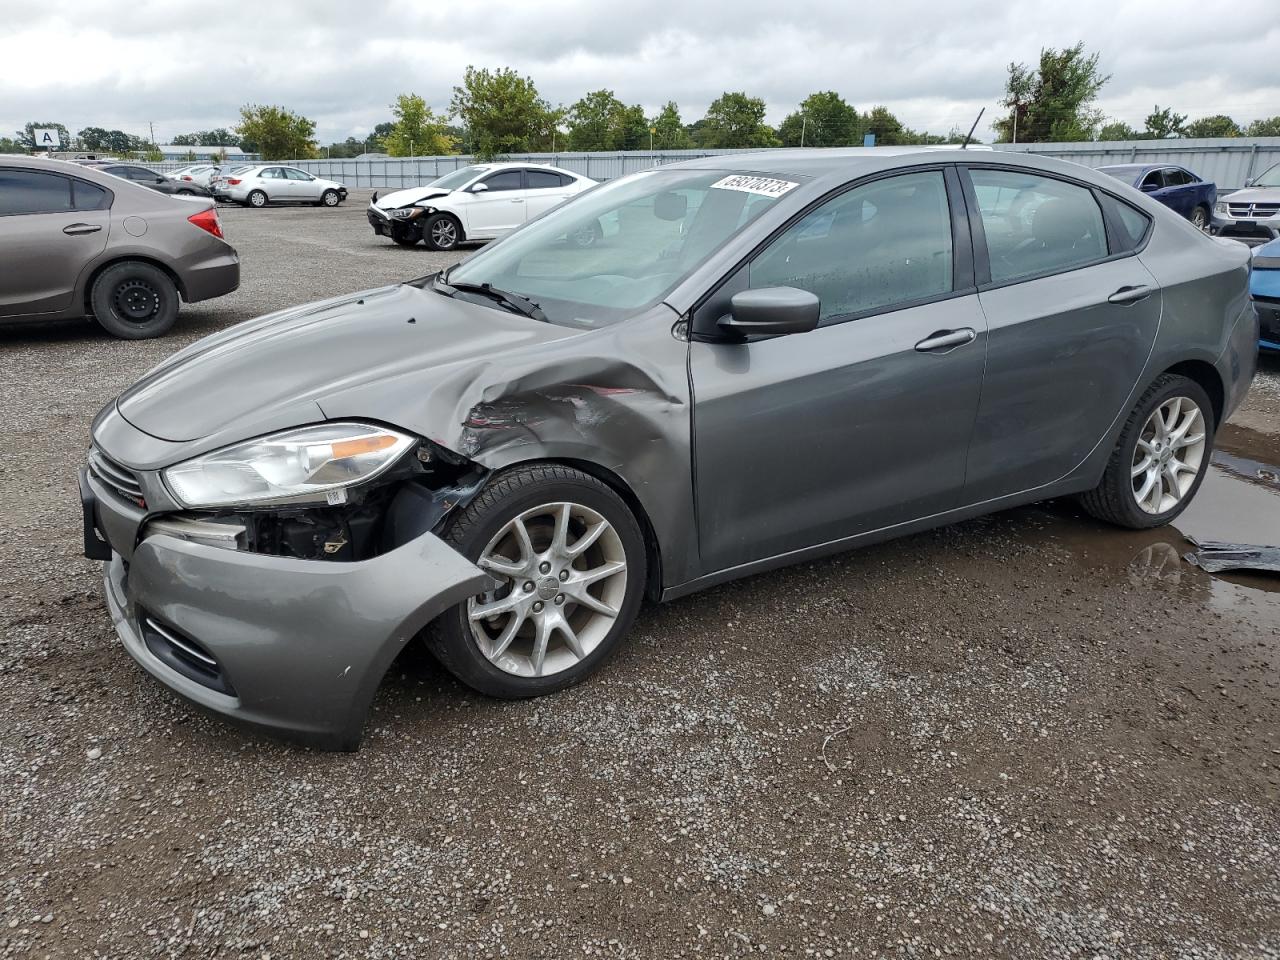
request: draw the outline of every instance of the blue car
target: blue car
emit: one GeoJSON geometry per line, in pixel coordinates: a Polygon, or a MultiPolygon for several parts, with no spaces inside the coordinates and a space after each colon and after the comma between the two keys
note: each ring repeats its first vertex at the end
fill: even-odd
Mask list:
{"type": "Polygon", "coordinates": [[[1174,210],[1202,230],[1208,230],[1217,195],[1216,184],[1202,179],[1193,173],[1179,166],[1150,164],[1124,164],[1098,167],[1099,171],[1107,174],[1132,186],[1174,210]]]}
{"type": "Polygon", "coordinates": [[[1260,349],[1280,352],[1280,239],[1276,239],[1254,249],[1250,282],[1250,292],[1255,304],[1260,323],[1260,349]]]}

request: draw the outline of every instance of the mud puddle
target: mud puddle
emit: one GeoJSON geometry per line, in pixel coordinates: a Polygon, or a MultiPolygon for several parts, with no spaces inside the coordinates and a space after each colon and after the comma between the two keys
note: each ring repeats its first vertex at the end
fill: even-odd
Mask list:
{"type": "Polygon", "coordinates": [[[1251,625],[1280,637],[1280,575],[1261,573],[1208,574],[1186,562],[1183,555],[1195,549],[1187,538],[1280,547],[1280,439],[1230,424],[1220,431],[1210,469],[1193,502],[1174,524],[1148,531],[1124,531],[1091,520],[1072,501],[1059,501],[1035,510],[1047,524],[1034,533],[1065,551],[1072,565],[1103,576],[1126,577],[1133,586],[1173,590],[1202,602],[1208,610],[1244,617],[1251,625]]]}

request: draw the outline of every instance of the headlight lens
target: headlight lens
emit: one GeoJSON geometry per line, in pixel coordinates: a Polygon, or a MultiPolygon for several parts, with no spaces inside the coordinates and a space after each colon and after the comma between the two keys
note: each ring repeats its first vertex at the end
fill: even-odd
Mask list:
{"type": "Polygon", "coordinates": [[[1228,204],[1224,201],[1218,201],[1215,205],[1215,212],[1226,215],[1228,212],[1228,204]]]}
{"type": "Polygon", "coordinates": [[[420,208],[414,207],[409,207],[405,208],[400,208],[389,211],[390,216],[399,219],[411,219],[415,217],[421,212],[420,208]]]}
{"type": "Polygon", "coordinates": [[[360,423],[331,423],[285,431],[215,451],[166,469],[162,475],[177,500],[187,508],[230,506],[271,502],[346,502],[346,488],[368,480],[385,470],[416,442],[414,438],[386,428],[360,423]]]}

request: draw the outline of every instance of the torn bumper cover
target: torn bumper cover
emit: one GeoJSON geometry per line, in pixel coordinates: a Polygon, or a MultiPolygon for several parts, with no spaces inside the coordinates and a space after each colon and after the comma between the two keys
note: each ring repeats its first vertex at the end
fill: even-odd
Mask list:
{"type": "MultiPolygon", "coordinates": [[[[192,703],[263,731],[325,749],[353,750],[359,745],[366,714],[382,678],[396,655],[435,616],[484,588],[489,578],[431,533],[426,533],[398,548],[360,562],[328,562],[258,554],[188,541],[164,533],[145,537],[126,562],[117,549],[105,566],[105,591],[114,625],[127,651],[148,673],[192,703]]],[[[97,523],[98,532],[112,525],[97,523]]]]}

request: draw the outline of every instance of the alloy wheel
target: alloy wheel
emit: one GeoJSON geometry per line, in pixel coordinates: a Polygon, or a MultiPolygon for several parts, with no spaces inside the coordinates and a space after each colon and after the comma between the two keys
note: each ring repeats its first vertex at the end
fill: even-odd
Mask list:
{"type": "Polygon", "coordinates": [[[490,541],[476,563],[493,577],[494,588],[468,601],[466,614],[471,633],[481,653],[499,670],[521,677],[546,677],[571,668],[591,654],[609,634],[621,610],[627,591],[627,562],[622,540],[615,528],[599,512],[578,503],[560,502],[536,506],[509,520],[490,541]]]}
{"type": "Polygon", "coordinates": [[[1202,207],[1197,207],[1193,212],[1191,220],[1192,224],[1198,229],[1205,230],[1207,226],[1207,217],[1205,211],[1202,207]]]}
{"type": "Polygon", "coordinates": [[[431,226],[431,238],[436,245],[441,248],[451,248],[457,241],[457,229],[452,221],[442,218],[431,226]]]}
{"type": "Polygon", "coordinates": [[[328,191],[322,196],[323,203],[327,206],[332,207],[337,205],[339,201],[338,194],[332,191],[328,191]]]}
{"type": "Polygon", "coordinates": [[[151,319],[159,310],[161,305],[159,292],[150,284],[140,279],[131,279],[118,284],[112,296],[112,303],[118,316],[125,320],[136,323],[142,323],[151,319]]]}
{"type": "Polygon", "coordinates": [[[1136,445],[1131,466],[1132,490],[1137,505],[1146,513],[1156,515],[1165,513],[1181,503],[1193,486],[1202,467],[1207,447],[1207,434],[1203,412],[1196,402],[1185,396],[1175,396],[1165,401],[1153,411],[1144,426],[1136,445]]]}

